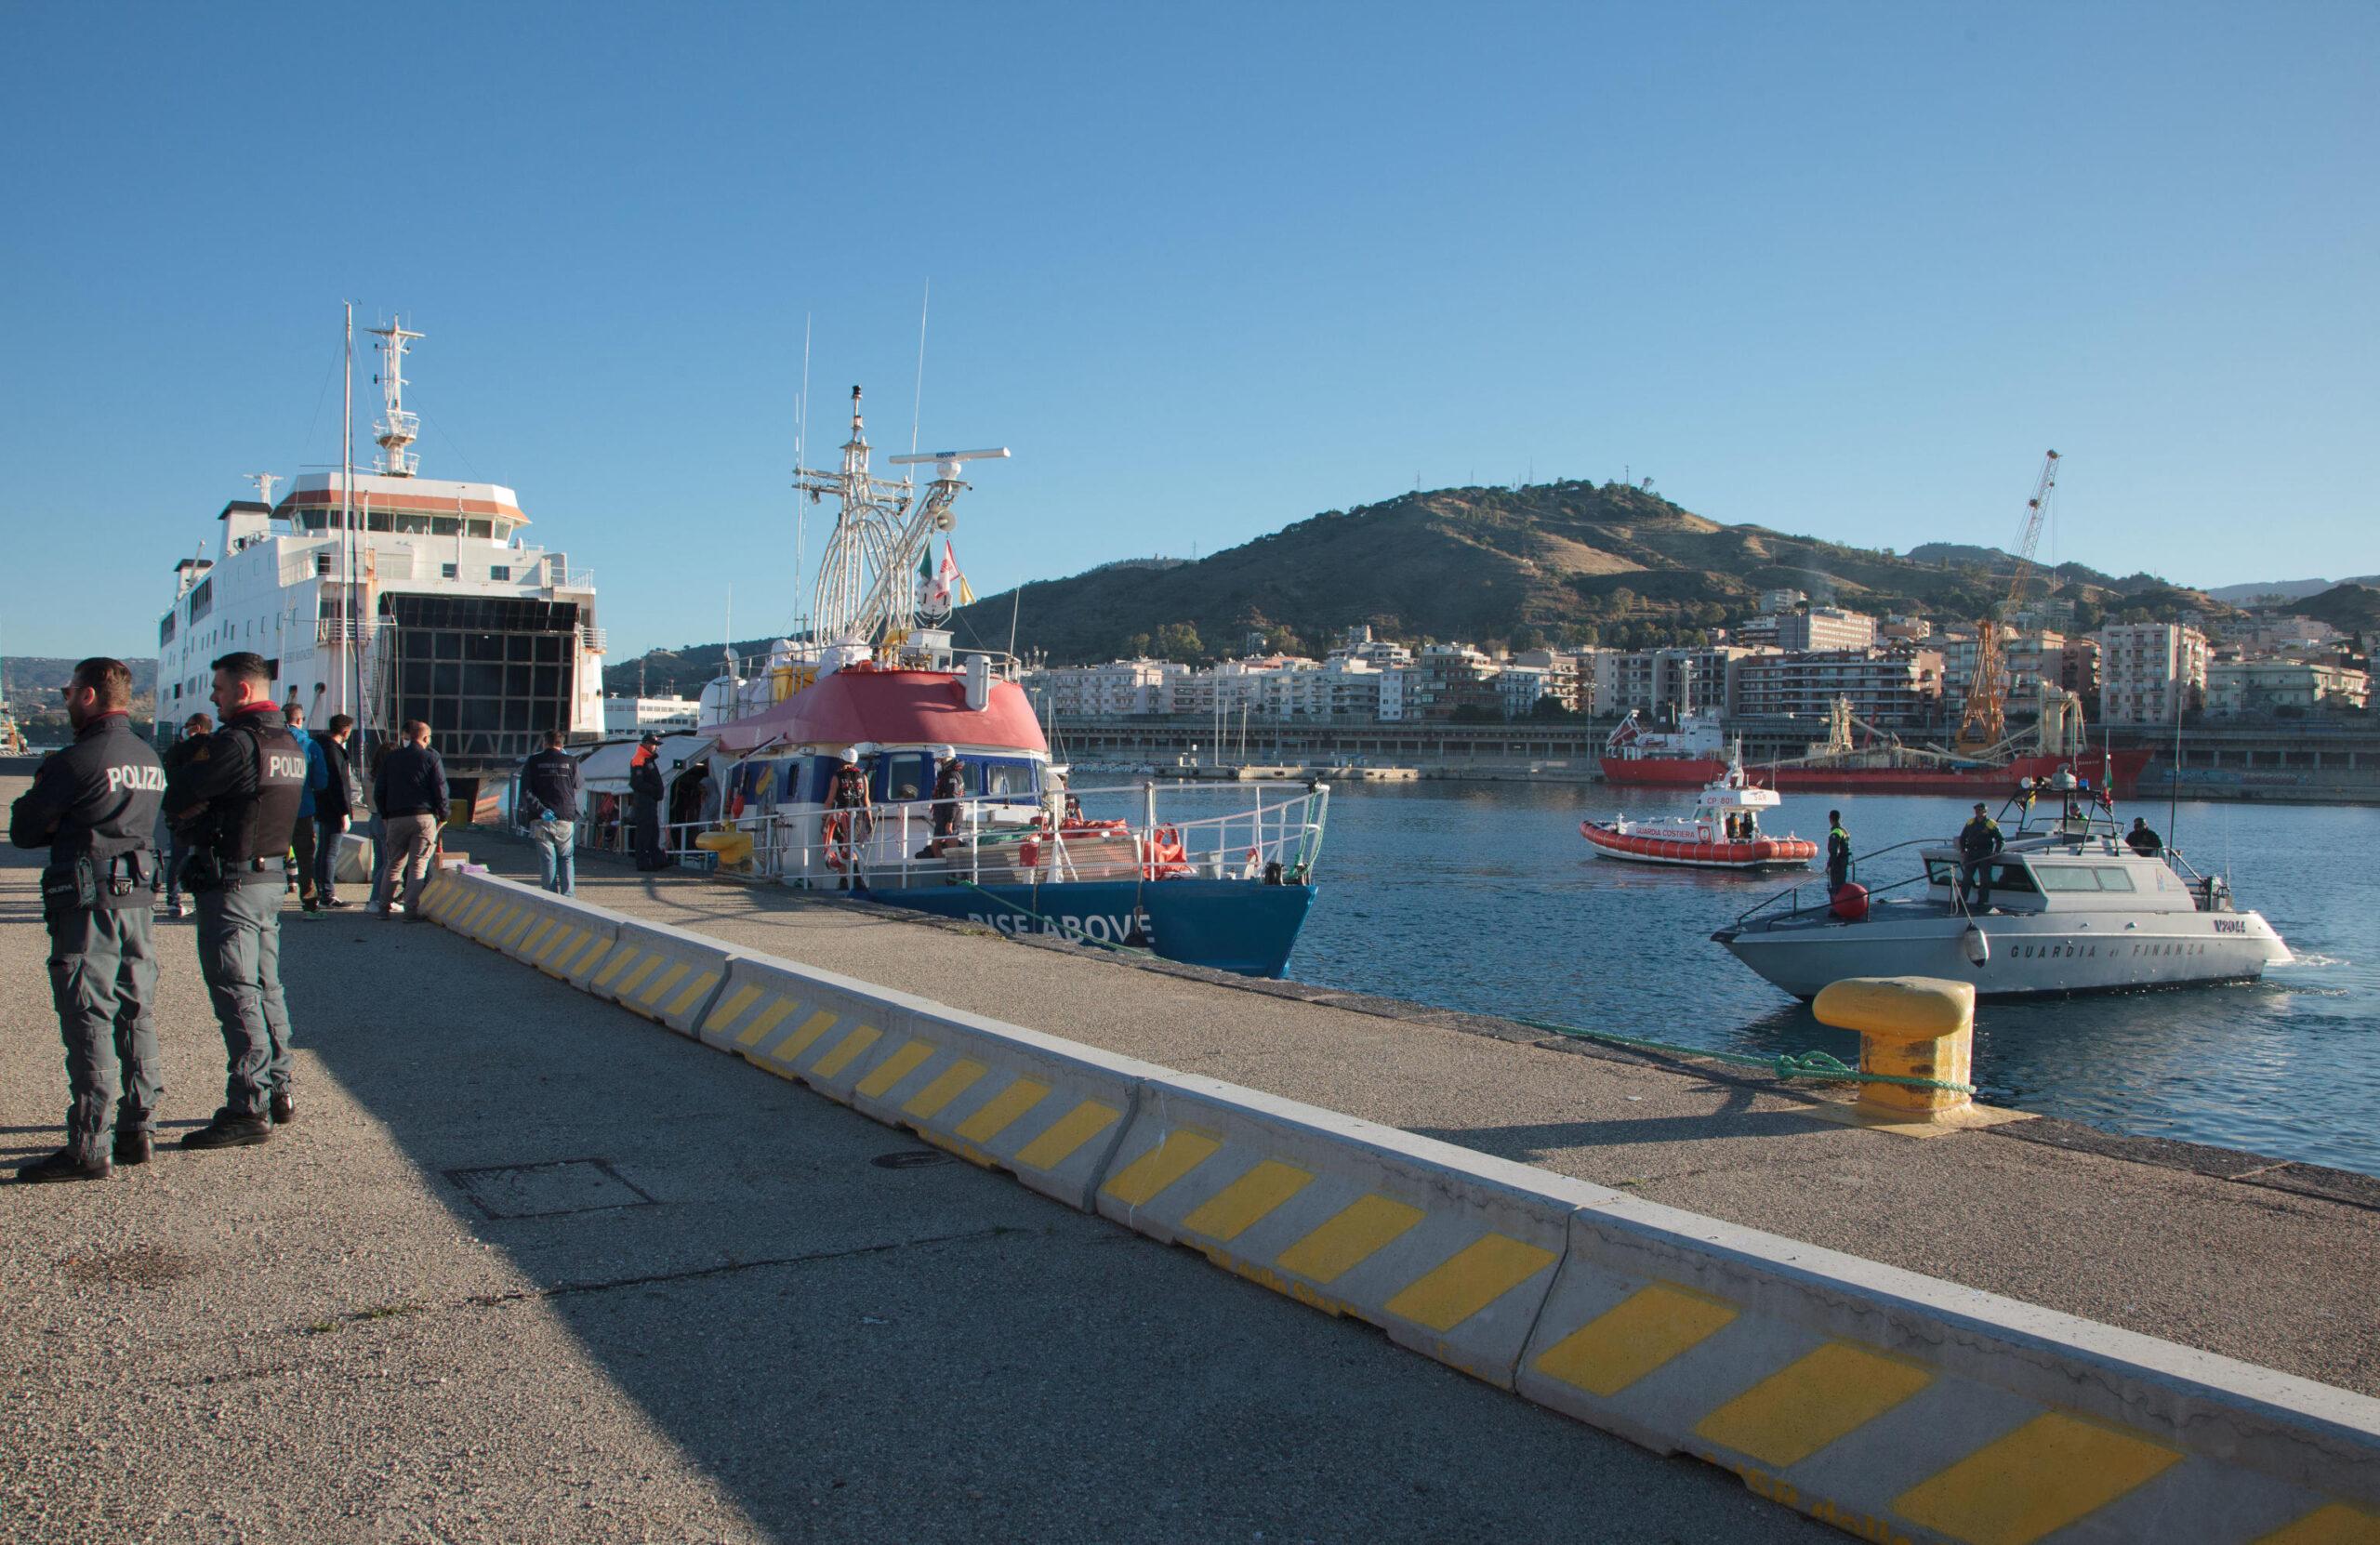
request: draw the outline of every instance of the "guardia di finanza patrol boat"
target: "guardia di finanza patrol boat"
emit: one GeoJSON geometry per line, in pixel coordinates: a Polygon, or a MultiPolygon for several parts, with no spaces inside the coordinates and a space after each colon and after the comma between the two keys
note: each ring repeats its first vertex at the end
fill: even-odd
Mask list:
{"type": "Polygon", "coordinates": [[[337,712],[354,716],[367,749],[408,719],[425,720],[450,769],[455,797],[471,800],[488,776],[531,752],[548,728],[591,740],[602,732],[601,668],[604,648],[591,574],[526,537],[529,520],[509,486],[420,477],[417,415],[403,407],[405,354],[423,335],[393,323],[377,329],[383,413],[373,428],[379,453],[370,471],[356,469],[344,435],[337,470],[302,473],[276,505],[271,498],[279,475],[251,474],[261,497],[227,503],[214,546],[175,564],[176,596],[160,620],[156,717],[162,732],[210,708],[210,661],[231,652],[252,651],[269,661],[278,700],[298,702],[317,728],[337,712]]]}
{"type": "Polygon", "coordinates": [[[718,815],[704,830],[678,830],[677,851],[728,874],[863,893],[878,902],[1019,933],[1047,933],[1254,975],[1280,974],[1311,905],[1329,791],[1327,785],[1241,794],[1156,785],[1068,790],[1009,653],[957,649],[941,622],[968,593],[948,538],[964,463],[1009,456],[1005,449],[892,456],[892,465],[932,469],[925,485],[873,477],[856,387],[840,469],[796,470],[796,488],[839,509],[814,586],[813,626],[760,656],[735,661],[704,690],[697,733],[672,746],[681,779],[700,766],[717,793],[718,815]],[[866,773],[868,810],[831,808],[838,772],[850,763],[866,773]],[[961,786],[936,798],[937,773],[955,758],[961,786]]]}

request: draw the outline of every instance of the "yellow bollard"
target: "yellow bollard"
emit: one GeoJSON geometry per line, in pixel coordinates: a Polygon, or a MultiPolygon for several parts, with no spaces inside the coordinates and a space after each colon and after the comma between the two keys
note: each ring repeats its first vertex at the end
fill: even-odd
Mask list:
{"type": "MultiPolygon", "coordinates": [[[[1831,984],[1818,994],[1812,1008],[1821,1023],[1861,1034],[1861,1072],[1971,1085],[1975,992],[1972,984],[1926,977],[1849,978],[1831,984]]],[[[1858,1103],[1869,1112],[1904,1121],[1950,1121],[1970,1111],[1973,1097],[1964,1091],[1892,1083],[1864,1083],[1858,1103]]]]}

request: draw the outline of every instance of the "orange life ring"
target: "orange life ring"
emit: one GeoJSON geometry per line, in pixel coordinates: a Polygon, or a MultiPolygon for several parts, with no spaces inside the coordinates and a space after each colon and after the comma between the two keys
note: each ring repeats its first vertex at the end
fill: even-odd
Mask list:
{"type": "Polygon", "coordinates": [[[1144,873],[1148,878],[1167,878],[1170,873],[1178,871],[1186,864],[1186,853],[1177,827],[1162,825],[1152,829],[1145,844],[1144,873]]]}

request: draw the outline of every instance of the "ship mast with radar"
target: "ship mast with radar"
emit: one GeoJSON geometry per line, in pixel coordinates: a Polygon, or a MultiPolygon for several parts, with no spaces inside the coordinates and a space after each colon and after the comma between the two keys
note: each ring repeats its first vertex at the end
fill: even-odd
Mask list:
{"type": "Polygon", "coordinates": [[[815,502],[831,494],[839,502],[838,517],[822,556],[813,599],[814,640],[823,645],[871,645],[896,641],[915,626],[919,613],[914,577],[933,536],[955,528],[954,500],[970,486],[957,475],[965,461],[1010,457],[1008,448],[932,452],[888,458],[895,466],[932,465],[935,474],[919,494],[912,473],[898,483],[872,477],[861,408],[862,389],[853,387],[851,431],[839,471],[797,468],[793,485],[815,502]]]}
{"type": "Polygon", "coordinates": [[[418,436],[419,417],[403,407],[403,359],[410,342],[426,337],[393,321],[387,325],[368,331],[382,341],[377,345],[386,359],[379,376],[384,397],[384,416],[373,426],[376,442],[382,448],[377,465],[377,471],[386,476],[409,477],[416,474],[419,454],[410,449],[418,436]]]}

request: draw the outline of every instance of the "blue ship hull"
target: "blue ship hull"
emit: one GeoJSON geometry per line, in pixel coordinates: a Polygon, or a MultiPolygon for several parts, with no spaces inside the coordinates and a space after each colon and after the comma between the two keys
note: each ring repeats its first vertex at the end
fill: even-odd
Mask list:
{"type": "Polygon", "coordinates": [[[984,925],[1011,934],[1045,933],[1105,944],[1144,945],[1166,959],[1254,976],[1280,976],[1315,895],[1311,885],[1269,885],[1252,880],[1183,878],[1144,884],[1131,880],[996,885],[872,886],[862,894],[879,903],[984,925]]]}

